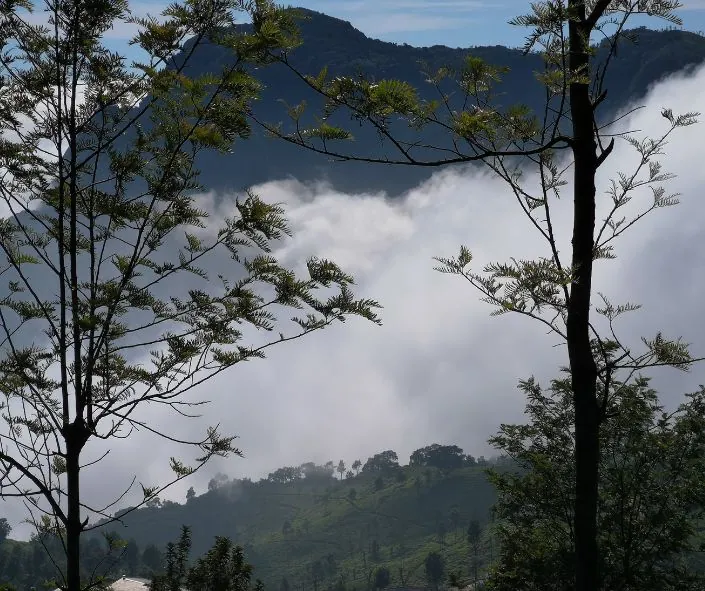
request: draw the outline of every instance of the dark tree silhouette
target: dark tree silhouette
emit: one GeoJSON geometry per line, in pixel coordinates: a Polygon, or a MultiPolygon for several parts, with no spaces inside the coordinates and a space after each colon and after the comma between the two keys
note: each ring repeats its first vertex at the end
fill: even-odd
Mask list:
{"type": "Polygon", "coordinates": [[[430,585],[437,591],[440,583],[442,581],[445,571],[445,566],[443,558],[439,552],[432,552],[427,555],[424,564],[426,578],[430,585]]]}

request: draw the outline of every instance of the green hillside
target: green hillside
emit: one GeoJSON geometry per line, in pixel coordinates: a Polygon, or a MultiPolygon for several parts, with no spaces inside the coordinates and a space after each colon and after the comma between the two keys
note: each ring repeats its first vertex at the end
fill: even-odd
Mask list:
{"type": "MultiPolygon", "coordinates": [[[[497,493],[485,475],[488,465],[499,471],[517,469],[504,459],[491,462],[466,456],[455,446],[431,446],[415,451],[444,450],[447,463],[420,453],[406,466],[398,466],[395,453],[387,450],[369,459],[358,475],[343,469],[338,474],[333,461],[321,467],[311,463],[281,468],[258,482],[230,479],[220,474],[209,483],[209,491],[200,495],[190,494],[184,503],[154,500],[152,506],[117,515],[121,519],[84,536],[82,544],[82,564],[88,573],[95,569],[111,578],[123,575],[149,578],[163,569],[166,544],[178,539],[183,525],[192,528],[192,560],[204,554],[213,544],[215,536],[227,536],[244,547],[246,559],[254,565],[256,577],[262,580],[267,591],[360,591],[375,588],[375,577],[386,572],[389,588],[428,588],[425,564],[430,553],[440,554],[443,564],[442,580],[448,584],[455,574],[462,585],[481,576],[500,550],[489,526],[497,493]],[[107,537],[121,538],[125,544],[106,558],[107,537]],[[477,528],[476,545],[470,544],[468,530],[472,522],[477,528]]],[[[41,544],[34,540],[28,543],[9,540],[0,543],[0,583],[12,583],[18,591],[52,589],[53,567],[41,544]]],[[[56,558],[61,556],[61,548],[57,540],[43,539],[56,558]]],[[[701,556],[687,556],[693,569],[702,572],[701,556]]]]}
{"type": "MultiPolygon", "coordinates": [[[[196,495],[190,491],[184,503],[154,499],[147,507],[125,513],[125,508],[116,514],[120,519],[83,536],[82,561],[87,573],[96,568],[114,578],[122,575],[148,577],[162,569],[166,544],[177,540],[184,525],[192,528],[192,559],[202,555],[213,545],[215,536],[226,536],[244,547],[245,555],[268,590],[368,589],[378,570],[388,569],[390,586],[426,586],[425,559],[433,551],[444,557],[444,579],[453,572],[465,580],[473,579],[476,563],[480,574],[495,552],[487,528],[496,494],[485,473],[489,463],[483,458],[475,459],[456,446],[433,445],[415,451],[408,466],[400,466],[393,451],[381,452],[363,463],[353,462],[353,471],[329,461],[324,467],[309,462],[297,467],[282,467],[260,481],[232,480],[221,474],[210,481],[207,493],[196,495]],[[477,557],[468,542],[467,529],[474,520],[481,532],[477,557]],[[124,541],[106,560],[106,535],[124,541]]],[[[0,582],[10,582],[19,590],[56,587],[50,581],[55,571],[42,545],[36,539],[28,543],[7,540],[0,544],[0,582]]],[[[43,542],[59,561],[62,553],[59,541],[45,537],[43,542]]],[[[498,469],[506,469],[507,463],[492,463],[498,469]]]]}
{"type": "MultiPolygon", "coordinates": [[[[215,535],[227,535],[245,547],[246,555],[268,588],[278,588],[284,577],[293,588],[310,585],[333,586],[342,579],[348,588],[365,586],[377,568],[388,567],[392,584],[421,585],[425,582],[424,561],[429,552],[438,551],[445,559],[447,573],[456,571],[465,577],[469,571],[469,551],[466,532],[470,520],[478,520],[484,529],[496,494],[484,474],[484,467],[476,463],[450,470],[421,466],[394,467],[386,470],[364,470],[358,475],[336,481],[332,467],[304,465],[310,474],[289,482],[277,482],[276,473],[257,483],[246,480],[212,482],[212,490],[181,505],[167,502],[158,507],[141,509],[125,517],[123,526],[111,526],[122,538],[131,539],[141,548],[152,545],[163,548],[167,542],[176,539],[183,524],[192,527],[194,557],[209,549],[215,535]]],[[[485,543],[482,561],[491,548],[485,543]]]]}

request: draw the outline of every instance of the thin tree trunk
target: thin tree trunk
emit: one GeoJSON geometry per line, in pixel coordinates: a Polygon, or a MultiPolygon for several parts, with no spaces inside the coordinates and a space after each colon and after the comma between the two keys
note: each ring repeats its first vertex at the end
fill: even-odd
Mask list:
{"type": "Polygon", "coordinates": [[[474,553],[474,582],[476,586],[478,579],[478,549],[476,545],[474,553]]]}
{"type": "Polygon", "coordinates": [[[68,591],[81,591],[80,564],[80,539],[83,528],[80,512],[80,455],[85,442],[85,428],[82,422],[78,423],[76,421],[69,426],[66,435],[67,504],[66,541],[66,578],[68,591]]]}
{"type": "MultiPolygon", "coordinates": [[[[573,131],[574,179],[574,212],[572,246],[573,250],[572,264],[576,275],[571,286],[567,322],[567,337],[575,411],[575,466],[576,470],[574,527],[575,535],[575,591],[597,591],[599,582],[597,536],[598,469],[599,461],[599,418],[596,395],[597,371],[591,348],[589,326],[595,219],[595,177],[598,164],[596,143],[593,132],[593,108],[590,98],[588,84],[575,82],[570,84],[570,103],[573,131]]],[[[581,22],[571,21],[569,25],[569,59],[570,75],[588,75],[589,61],[588,46],[589,30],[581,22]]],[[[578,12],[578,19],[584,21],[585,7],[583,2],[577,0],[569,2],[578,12]]]]}

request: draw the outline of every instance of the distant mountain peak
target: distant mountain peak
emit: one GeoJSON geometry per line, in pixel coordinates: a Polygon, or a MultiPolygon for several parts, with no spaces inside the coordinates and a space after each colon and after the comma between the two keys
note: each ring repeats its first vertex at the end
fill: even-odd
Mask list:
{"type": "Polygon", "coordinates": [[[297,23],[304,37],[309,40],[312,38],[332,38],[339,37],[343,40],[348,39],[364,40],[369,39],[364,33],[357,29],[348,21],[306,8],[300,7],[289,7],[290,10],[295,11],[302,17],[297,23]]]}
{"type": "Polygon", "coordinates": [[[305,18],[312,20],[320,20],[321,22],[332,21],[346,26],[350,28],[354,29],[353,25],[348,21],[318,11],[303,7],[292,7],[287,7],[287,10],[295,11],[305,18]]]}
{"type": "MultiPolygon", "coordinates": [[[[355,76],[361,72],[373,80],[389,78],[405,81],[418,89],[420,97],[426,100],[437,99],[436,89],[428,82],[422,64],[432,72],[442,67],[460,68],[469,52],[491,64],[510,68],[497,88],[500,108],[521,102],[537,113],[543,112],[545,89],[537,80],[534,72],[543,68],[542,58],[534,52],[526,56],[519,50],[500,46],[486,47],[451,48],[443,46],[419,47],[382,41],[367,36],[347,21],[305,8],[289,7],[303,17],[298,20],[303,44],[289,53],[289,63],[304,74],[318,74],[325,67],[330,76],[355,76]]],[[[399,196],[428,178],[430,168],[388,167],[358,163],[333,164],[325,157],[267,137],[256,126],[246,148],[235,155],[210,155],[198,163],[204,184],[217,191],[230,190],[233,185],[246,186],[292,177],[302,182],[326,181],[338,190],[350,192],[384,192],[399,196]]],[[[694,33],[637,29],[641,43],[622,42],[605,81],[609,94],[603,106],[603,116],[608,117],[631,102],[641,99],[656,81],[705,61],[705,38],[694,33]]],[[[323,99],[285,67],[275,63],[257,71],[257,76],[264,88],[254,108],[260,121],[291,124],[284,105],[297,105],[305,101],[309,106],[304,125],[314,124],[314,115],[323,108],[323,99]]],[[[187,69],[189,76],[220,71],[221,66],[232,63],[233,55],[227,48],[207,43],[197,49],[187,69]]],[[[381,144],[375,130],[365,126],[354,129],[355,141],[349,148],[357,155],[394,158],[398,155],[388,143],[381,144]]],[[[407,141],[451,149],[449,136],[441,127],[427,126],[422,133],[396,121],[398,134],[407,141]]],[[[350,125],[347,113],[341,111],[336,121],[343,126],[350,125]]],[[[449,92],[458,100],[460,96],[449,82],[449,92]]],[[[252,26],[241,24],[243,31],[252,26]]],[[[596,60],[605,56],[598,53],[596,60]]]]}

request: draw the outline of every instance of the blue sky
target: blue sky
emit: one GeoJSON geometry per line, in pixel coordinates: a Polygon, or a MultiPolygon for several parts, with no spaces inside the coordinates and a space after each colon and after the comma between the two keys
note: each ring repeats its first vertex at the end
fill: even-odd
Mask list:
{"type": "MultiPolygon", "coordinates": [[[[510,26],[507,21],[516,16],[528,12],[530,3],[526,0],[299,0],[296,4],[350,21],[355,27],[371,37],[418,46],[441,44],[453,47],[466,47],[476,45],[500,45],[517,46],[522,44],[527,31],[523,28],[510,26]]],[[[684,0],[684,8],[679,11],[686,29],[696,31],[705,29],[705,0],[684,0]]],[[[667,23],[653,18],[633,19],[634,26],[644,25],[654,28],[662,28],[667,23]]]]}
{"type": "MultiPolygon", "coordinates": [[[[498,44],[513,47],[521,46],[528,31],[523,28],[508,25],[509,20],[530,10],[528,0],[278,0],[283,4],[306,7],[350,22],[358,29],[370,37],[417,46],[426,46],[440,44],[455,47],[466,47],[498,44]]],[[[693,31],[705,31],[705,0],[683,0],[684,7],[677,12],[684,22],[682,28],[693,31]]],[[[158,14],[166,3],[166,0],[138,0],[130,3],[134,12],[158,14]]],[[[638,17],[631,20],[633,26],[645,25],[651,28],[661,28],[669,24],[657,18],[638,17]]],[[[120,27],[108,33],[116,47],[124,51],[121,43],[132,29],[127,27],[120,27]]]]}

